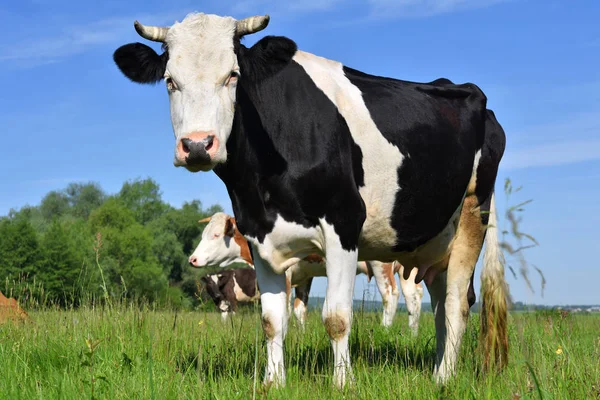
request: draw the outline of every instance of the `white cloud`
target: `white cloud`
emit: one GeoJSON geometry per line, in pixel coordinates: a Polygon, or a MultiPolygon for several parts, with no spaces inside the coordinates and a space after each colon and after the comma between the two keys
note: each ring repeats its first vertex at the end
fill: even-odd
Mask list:
{"type": "Polygon", "coordinates": [[[147,24],[170,24],[177,18],[181,19],[183,14],[171,13],[167,15],[139,15],[132,17],[107,18],[84,24],[75,24],[64,27],[60,32],[43,32],[44,36],[33,38],[19,42],[11,42],[0,47],[0,62],[20,68],[29,68],[56,62],[67,57],[82,53],[94,47],[110,43],[116,43],[134,31],[133,22],[136,18],[147,24]]]}
{"type": "MultiPolygon", "coordinates": [[[[120,17],[106,18],[91,22],[74,24],[55,32],[42,31],[42,35],[21,41],[13,41],[0,45],[0,63],[14,67],[27,68],[58,62],[67,57],[83,53],[95,47],[117,42],[133,32],[133,20],[138,19],[146,24],[169,25],[176,20],[181,20],[188,12],[180,11],[161,15],[138,15],[130,17],[120,17]]],[[[270,14],[292,18],[299,13],[313,13],[331,11],[347,6],[354,6],[367,9],[368,19],[415,17],[423,17],[472,8],[480,8],[511,0],[290,0],[286,1],[264,0],[239,0],[228,10],[239,17],[245,14],[256,14],[263,10],[270,14]]]]}

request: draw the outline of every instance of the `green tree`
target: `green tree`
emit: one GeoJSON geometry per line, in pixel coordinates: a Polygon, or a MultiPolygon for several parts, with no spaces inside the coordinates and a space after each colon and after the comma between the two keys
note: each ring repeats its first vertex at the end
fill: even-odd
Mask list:
{"type": "Polygon", "coordinates": [[[61,223],[56,219],[51,225],[43,237],[42,244],[42,257],[37,275],[38,279],[42,282],[46,292],[50,298],[62,304],[66,304],[73,301],[73,297],[78,289],[76,283],[81,270],[81,265],[77,259],[76,252],[70,237],[61,223]]]}
{"type": "Polygon", "coordinates": [[[95,261],[96,254],[94,250],[95,243],[95,236],[91,234],[87,222],[81,218],[77,218],[72,216],[64,216],[61,220],[62,225],[66,231],[77,266],[81,268],[76,290],[79,290],[81,295],[87,298],[94,297],[98,298],[102,293],[101,285],[102,283],[101,277],[95,261]]]}
{"type": "Polygon", "coordinates": [[[132,211],[127,208],[117,198],[111,198],[91,214],[88,223],[92,234],[100,233],[102,239],[101,258],[101,265],[106,270],[113,294],[120,294],[124,293],[130,296],[144,297],[153,300],[164,294],[167,289],[167,275],[161,266],[154,250],[154,240],[150,230],[134,220],[132,211]]]}
{"type": "Polygon", "coordinates": [[[157,262],[144,262],[140,260],[133,260],[125,274],[124,278],[128,285],[130,294],[138,298],[144,298],[153,301],[164,297],[167,292],[168,284],[166,276],[157,262]]]}
{"type": "Polygon", "coordinates": [[[126,207],[132,211],[137,221],[144,225],[156,218],[166,211],[168,207],[162,200],[159,185],[153,180],[149,178],[143,180],[137,179],[137,180],[125,182],[122,187],[118,196],[120,200],[124,203],[126,207]]]}
{"type": "Polygon", "coordinates": [[[69,295],[100,295],[103,290],[101,285],[105,280],[110,293],[164,301],[174,306],[188,304],[194,297],[198,272],[188,266],[187,258],[196,246],[203,226],[198,220],[223,210],[218,205],[204,210],[199,200],[186,203],[180,208],[175,208],[163,202],[159,186],[152,178],[131,180],[124,183],[118,194],[108,197],[97,183],[71,183],[63,190],[49,192],[37,207],[25,206],[18,210],[10,210],[8,217],[0,218],[0,279],[25,277],[42,282],[49,297],[63,303],[70,303],[69,295]],[[101,269],[95,262],[98,255],[101,269]]]}
{"type": "Polygon", "coordinates": [[[68,196],[65,193],[57,191],[51,191],[43,198],[39,207],[41,213],[44,218],[49,221],[67,214],[70,210],[70,205],[68,196]]]}
{"type": "Polygon", "coordinates": [[[72,209],[72,213],[74,216],[86,219],[90,216],[91,212],[103,204],[106,198],[106,196],[104,192],[98,184],[92,182],[88,183],[70,183],[65,190],[65,192],[69,199],[72,209]]]}
{"type": "Polygon", "coordinates": [[[133,212],[125,207],[117,198],[109,198],[98,208],[91,213],[88,220],[88,224],[92,234],[96,234],[102,227],[110,227],[121,231],[130,226],[136,223],[133,212]]]}
{"type": "Polygon", "coordinates": [[[40,248],[36,233],[30,222],[24,218],[20,218],[16,220],[4,219],[0,225],[0,273],[3,281],[7,278],[14,279],[20,276],[32,278],[35,274],[38,268],[40,256],[40,248]]]}
{"type": "Polygon", "coordinates": [[[186,259],[182,245],[178,240],[176,236],[173,232],[157,231],[151,231],[153,238],[153,242],[152,251],[156,256],[165,273],[169,276],[174,268],[178,268],[186,259]]]}

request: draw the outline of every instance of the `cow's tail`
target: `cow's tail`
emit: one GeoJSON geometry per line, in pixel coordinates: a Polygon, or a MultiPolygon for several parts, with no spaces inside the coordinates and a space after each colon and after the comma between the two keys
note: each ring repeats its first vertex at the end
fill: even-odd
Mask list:
{"type": "Polygon", "coordinates": [[[495,204],[495,195],[492,193],[489,215],[489,220],[486,235],[486,245],[481,276],[481,337],[484,354],[484,370],[488,370],[495,366],[501,369],[507,364],[508,356],[508,338],[507,323],[508,313],[507,309],[508,289],[505,279],[504,272],[503,258],[498,236],[497,214],[495,204]]]}

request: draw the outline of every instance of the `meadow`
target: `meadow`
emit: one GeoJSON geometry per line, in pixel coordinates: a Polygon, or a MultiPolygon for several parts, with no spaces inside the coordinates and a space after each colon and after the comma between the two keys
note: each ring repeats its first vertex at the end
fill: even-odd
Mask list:
{"type": "Polygon", "coordinates": [[[463,343],[457,377],[443,388],[434,384],[431,377],[435,354],[433,313],[422,313],[419,336],[414,339],[407,330],[407,313],[398,313],[393,326],[388,331],[379,326],[379,312],[356,310],[351,339],[355,383],[340,392],[331,386],[332,351],[318,310],[310,310],[306,330],[303,334],[292,317],[286,341],[287,386],[282,389],[264,386],[262,382],[266,355],[258,308],[245,307],[224,324],[217,313],[194,311],[164,311],[132,305],[88,306],[69,310],[46,309],[30,312],[30,322],[11,322],[0,326],[0,399],[245,399],[258,398],[281,399],[365,399],[378,398],[425,399],[440,398],[463,399],[600,399],[600,314],[579,315],[552,311],[510,314],[510,358],[508,367],[499,374],[481,374],[478,341],[478,314],[472,312],[463,343]]]}

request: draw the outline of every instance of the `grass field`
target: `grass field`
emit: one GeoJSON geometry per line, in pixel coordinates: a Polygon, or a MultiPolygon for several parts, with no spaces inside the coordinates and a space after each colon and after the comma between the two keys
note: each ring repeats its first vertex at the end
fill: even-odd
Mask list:
{"type": "Polygon", "coordinates": [[[585,399],[600,398],[600,315],[562,315],[557,312],[512,314],[510,318],[510,360],[508,368],[499,375],[481,376],[478,371],[478,314],[472,314],[464,343],[457,377],[443,389],[433,383],[431,376],[434,360],[434,337],[433,314],[422,314],[419,338],[413,338],[408,334],[406,314],[398,314],[392,328],[387,332],[379,326],[379,313],[356,311],[351,339],[355,384],[342,392],[331,386],[332,365],[330,344],[317,311],[310,312],[305,335],[301,333],[292,318],[286,341],[287,386],[283,389],[267,388],[261,384],[266,357],[258,310],[247,308],[223,325],[217,313],[156,311],[131,307],[119,306],[106,309],[86,307],[71,311],[38,311],[29,313],[33,322],[0,325],[0,398],[5,399],[80,399],[84,398],[129,399],[234,399],[269,398],[277,399],[386,398],[426,399],[435,398],[474,399],[496,398],[501,399],[585,399]]]}

